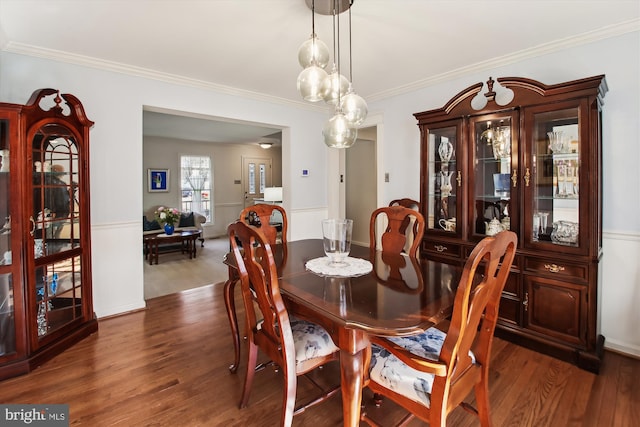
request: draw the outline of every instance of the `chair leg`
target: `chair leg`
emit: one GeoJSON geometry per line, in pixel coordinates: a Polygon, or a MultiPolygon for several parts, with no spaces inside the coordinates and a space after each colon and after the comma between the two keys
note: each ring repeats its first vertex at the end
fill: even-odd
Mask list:
{"type": "Polygon", "coordinates": [[[289,370],[283,367],[284,375],[284,389],[282,411],[282,427],[290,427],[292,423],[294,414],[296,396],[297,380],[296,372],[289,372],[289,370]]]}
{"type": "Polygon", "coordinates": [[[480,382],[475,385],[475,395],[477,407],[478,416],[482,427],[491,427],[490,409],[488,391],[488,383],[486,373],[483,373],[483,377],[480,382]]]}
{"type": "Polygon", "coordinates": [[[376,407],[380,407],[382,403],[383,399],[383,395],[378,393],[374,393],[373,398],[374,403],[376,407]]]}
{"type": "Polygon", "coordinates": [[[433,389],[432,387],[429,422],[429,427],[446,427],[446,423],[447,413],[445,408],[446,406],[446,400],[443,400],[443,394],[441,390],[433,389]]]}
{"type": "Polygon", "coordinates": [[[240,346],[238,324],[235,303],[235,297],[234,293],[236,284],[238,279],[235,275],[235,272],[229,267],[229,279],[225,282],[224,289],[224,299],[231,330],[232,337],[234,345],[235,355],[234,362],[229,366],[229,370],[233,373],[236,373],[239,365],[240,353],[240,346]]]}
{"type": "Polygon", "coordinates": [[[257,360],[258,352],[258,347],[250,340],[248,344],[248,351],[246,372],[242,395],[239,407],[243,408],[247,406],[254,377],[255,376],[256,368],[255,370],[257,360]]]}

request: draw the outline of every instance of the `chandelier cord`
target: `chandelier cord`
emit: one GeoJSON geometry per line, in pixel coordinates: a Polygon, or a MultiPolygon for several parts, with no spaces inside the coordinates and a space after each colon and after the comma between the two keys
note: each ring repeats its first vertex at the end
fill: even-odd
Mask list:
{"type": "MultiPolygon", "coordinates": [[[[338,81],[339,82],[342,76],[341,73],[340,47],[340,18],[338,12],[338,0],[334,0],[334,13],[337,18],[337,59],[338,81]]],[[[341,95],[340,82],[338,86],[338,97],[336,105],[338,111],[340,111],[341,95]]]]}
{"type": "MultiPolygon", "coordinates": [[[[312,0],[312,38],[313,48],[313,52],[315,52],[315,39],[316,35],[315,30],[315,0],[312,0]]],[[[315,59],[315,55],[312,55],[312,60],[315,59]]]]}
{"type": "Polygon", "coordinates": [[[350,78],[349,76],[350,83],[353,83],[352,66],[352,40],[351,19],[351,7],[353,4],[353,0],[350,0],[349,13],[349,70],[350,78]]]}

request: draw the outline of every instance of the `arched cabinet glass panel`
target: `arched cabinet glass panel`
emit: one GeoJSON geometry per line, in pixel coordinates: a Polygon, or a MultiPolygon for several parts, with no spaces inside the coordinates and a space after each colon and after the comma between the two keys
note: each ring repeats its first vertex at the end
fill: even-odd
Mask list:
{"type": "Polygon", "coordinates": [[[82,263],[80,255],[81,245],[79,196],[78,192],[81,185],[79,170],[79,148],[73,133],[68,129],[57,124],[45,124],[35,134],[32,145],[32,183],[33,191],[32,228],[33,244],[36,315],[37,335],[42,338],[73,321],[82,317],[82,282],[81,277],[82,263]]]}

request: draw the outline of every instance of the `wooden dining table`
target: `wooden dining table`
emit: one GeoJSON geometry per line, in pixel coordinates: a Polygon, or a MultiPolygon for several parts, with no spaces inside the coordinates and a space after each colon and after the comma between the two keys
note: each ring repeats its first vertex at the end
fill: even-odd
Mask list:
{"type": "MultiPolygon", "coordinates": [[[[370,273],[354,277],[332,277],[319,275],[306,269],[306,262],[324,255],[322,239],[306,239],[271,246],[278,268],[280,290],[290,313],[323,326],[329,333],[340,350],[340,368],[344,426],[359,426],[366,349],[370,346],[369,335],[396,336],[410,335],[422,332],[445,319],[451,314],[457,285],[462,269],[457,266],[430,260],[411,258],[404,255],[389,255],[363,246],[351,245],[350,257],[368,259],[374,267],[370,273]]],[[[239,336],[234,304],[234,289],[238,278],[232,254],[227,254],[224,261],[229,267],[230,278],[225,284],[225,298],[235,346],[235,363],[230,368],[234,373],[238,365],[240,354],[239,336]]]]}

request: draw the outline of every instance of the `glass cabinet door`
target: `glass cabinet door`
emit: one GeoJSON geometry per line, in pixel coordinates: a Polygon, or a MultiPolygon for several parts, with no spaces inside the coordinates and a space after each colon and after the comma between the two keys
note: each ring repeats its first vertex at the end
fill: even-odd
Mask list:
{"type": "Polygon", "coordinates": [[[425,218],[427,230],[437,230],[448,233],[456,234],[460,183],[461,182],[459,161],[457,153],[458,149],[457,143],[458,139],[458,125],[453,125],[428,129],[428,134],[426,152],[428,157],[427,162],[428,175],[423,199],[428,202],[424,208],[426,214],[425,218]]]}
{"type": "Polygon", "coordinates": [[[82,306],[80,224],[81,219],[78,194],[81,187],[79,165],[79,148],[72,132],[65,128],[56,124],[46,124],[34,134],[32,145],[32,177],[33,199],[31,219],[32,226],[33,264],[35,303],[34,312],[38,339],[42,340],[59,329],[82,318],[82,306]]]}
{"type": "MultiPolygon", "coordinates": [[[[512,191],[512,181],[516,182],[516,174],[512,167],[512,153],[517,153],[514,141],[517,141],[517,130],[513,128],[518,123],[510,113],[502,115],[492,115],[473,118],[470,122],[470,129],[473,134],[474,148],[471,160],[472,164],[472,181],[470,190],[473,195],[473,206],[470,206],[471,235],[479,239],[485,236],[495,235],[502,230],[512,230],[512,216],[516,214],[512,200],[515,195],[512,191]]],[[[517,222],[514,221],[513,228],[517,228],[517,222]]]]}
{"type": "Polygon", "coordinates": [[[552,111],[533,113],[532,141],[529,156],[530,160],[525,175],[525,184],[528,179],[527,171],[530,175],[529,200],[525,207],[529,215],[525,223],[526,241],[535,243],[539,242],[566,247],[579,247],[580,197],[580,178],[582,151],[580,141],[579,116],[578,106],[552,111]]]}
{"type": "Polygon", "coordinates": [[[0,358],[15,353],[16,349],[16,336],[14,302],[14,283],[12,271],[13,260],[11,230],[11,211],[10,164],[9,157],[10,153],[9,138],[9,121],[0,117],[0,358]]]}

